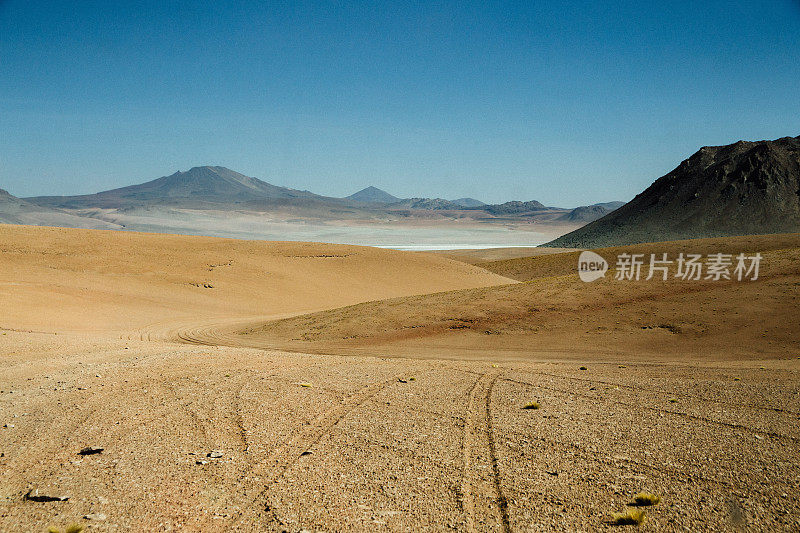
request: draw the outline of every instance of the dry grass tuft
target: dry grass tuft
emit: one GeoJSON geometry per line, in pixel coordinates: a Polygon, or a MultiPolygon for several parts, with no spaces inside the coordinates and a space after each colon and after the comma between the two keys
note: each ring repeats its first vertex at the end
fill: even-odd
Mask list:
{"type": "Polygon", "coordinates": [[[671,403],[677,403],[678,401],[678,399],[674,398],[670,398],[669,401],[671,403]]]}
{"type": "Polygon", "coordinates": [[[641,525],[645,519],[645,512],[637,509],[630,509],[622,513],[612,513],[610,524],[618,526],[627,525],[641,525]]]}
{"type": "Polygon", "coordinates": [[[298,384],[302,387],[309,388],[313,386],[311,383],[306,382],[302,382],[298,384]]]}
{"type": "Polygon", "coordinates": [[[540,404],[537,402],[533,401],[528,403],[522,408],[525,409],[538,409],[540,408],[540,404]]]}
{"type": "Polygon", "coordinates": [[[642,492],[635,495],[633,501],[632,505],[639,506],[649,506],[658,504],[660,501],[660,497],[655,494],[646,492],[642,492]]]}
{"type": "MultiPolygon", "coordinates": [[[[72,524],[65,529],[65,533],[80,533],[84,530],[84,526],[79,524],[72,524]]],[[[47,530],[48,533],[60,533],[60,529],[54,526],[50,526],[47,530]]]]}

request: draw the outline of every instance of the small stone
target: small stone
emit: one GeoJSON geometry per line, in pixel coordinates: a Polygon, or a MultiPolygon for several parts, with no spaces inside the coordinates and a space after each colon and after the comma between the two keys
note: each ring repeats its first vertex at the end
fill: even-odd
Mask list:
{"type": "Polygon", "coordinates": [[[28,500],[38,502],[63,502],[69,500],[69,496],[64,496],[40,495],[38,489],[30,489],[25,496],[25,500],[28,500]]]}
{"type": "Polygon", "coordinates": [[[5,425],[4,423],[4,428],[14,428],[15,426],[15,425],[10,423],[6,423],[5,425]]]}
{"type": "Polygon", "coordinates": [[[95,376],[96,378],[100,378],[103,377],[99,374],[96,374],[95,376]]]}
{"type": "Polygon", "coordinates": [[[91,455],[101,453],[104,449],[104,448],[97,446],[89,446],[84,448],[79,451],[79,455],[91,455]]]}
{"type": "Polygon", "coordinates": [[[105,514],[101,513],[91,513],[84,515],[83,519],[89,520],[102,521],[106,520],[107,516],[105,514]]]}
{"type": "Polygon", "coordinates": [[[207,458],[208,457],[213,459],[222,458],[224,454],[222,451],[218,450],[213,450],[207,454],[207,458]]]}
{"type": "Polygon", "coordinates": [[[310,451],[303,451],[301,454],[301,456],[307,456],[312,454],[312,452],[310,451]]]}
{"type": "Polygon", "coordinates": [[[200,465],[205,465],[209,463],[209,461],[205,460],[197,460],[195,463],[195,464],[200,465]]]}

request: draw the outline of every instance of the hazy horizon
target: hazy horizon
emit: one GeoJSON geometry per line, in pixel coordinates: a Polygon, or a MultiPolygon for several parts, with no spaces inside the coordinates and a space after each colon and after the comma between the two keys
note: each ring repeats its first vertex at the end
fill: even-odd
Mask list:
{"type": "Polygon", "coordinates": [[[368,3],[263,5],[253,2],[225,4],[147,2],[136,7],[96,2],[46,5],[9,0],[0,3],[0,88],[2,147],[0,154],[0,187],[19,197],[86,194],[138,183],[211,163],[275,184],[341,198],[372,184],[398,197],[472,197],[491,204],[512,200],[539,200],[547,205],[572,206],[630,199],[702,146],[800,135],[800,60],[800,3],[782,0],[753,7],[749,2],[674,3],[657,6],[625,1],[606,6],[590,2],[529,5],[513,3],[374,6],[368,3]]]}

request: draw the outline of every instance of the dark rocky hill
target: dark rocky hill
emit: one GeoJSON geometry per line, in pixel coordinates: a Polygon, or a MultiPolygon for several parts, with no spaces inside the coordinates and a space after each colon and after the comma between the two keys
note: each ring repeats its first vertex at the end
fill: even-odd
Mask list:
{"type": "Polygon", "coordinates": [[[773,141],[739,142],[724,146],[704,147],[623,206],[600,219],[550,242],[547,246],[588,248],[691,238],[793,232],[800,231],[800,137],[785,137],[773,141]]]}

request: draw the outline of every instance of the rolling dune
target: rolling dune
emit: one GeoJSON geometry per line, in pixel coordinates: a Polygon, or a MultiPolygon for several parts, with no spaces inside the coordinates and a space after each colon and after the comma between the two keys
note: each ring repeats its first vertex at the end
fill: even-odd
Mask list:
{"type": "Polygon", "coordinates": [[[45,331],[103,331],[126,332],[159,324],[221,320],[260,316],[281,316],[347,305],[365,301],[448,290],[513,283],[508,279],[475,267],[441,257],[365,247],[308,243],[248,241],[216,238],[0,225],[0,297],[4,303],[0,319],[0,328],[45,331]]]}
{"type": "MultiPolygon", "coordinates": [[[[474,263],[522,284],[460,290],[366,303],[253,325],[238,331],[209,328],[212,343],[326,353],[365,353],[377,349],[399,356],[477,358],[504,356],[514,358],[599,356],[617,358],[632,352],[643,358],[663,358],[665,354],[702,357],[714,352],[715,357],[790,357],[800,344],[800,331],[793,320],[800,312],[800,235],[794,234],[677,241],[597,250],[612,263],[620,253],[668,253],[673,259],[680,253],[762,253],[763,259],[758,281],[683,281],[674,279],[645,281],[646,266],[640,281],[615,281],[613,270],[603,279],[590,284],[582,283],[576,275],[578,252],[572,252],[474,263]]],[[[204,333],[197,334],[194,340],[201,341],[204,333]]]]}

